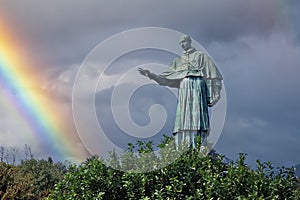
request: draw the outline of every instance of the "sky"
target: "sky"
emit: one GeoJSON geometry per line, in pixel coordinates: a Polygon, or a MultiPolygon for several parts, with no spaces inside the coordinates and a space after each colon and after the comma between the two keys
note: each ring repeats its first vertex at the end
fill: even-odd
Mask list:
{"type": "MultiPolygon", "coordinates": [[[[163,71],[181,51],[178,43],[177,34],[183,33],[190,35],[195,43],[198,42],[213,59],[222,73],[224,80],[222,106],[227,108],[224,126],[221,118],[219,124],[224,127],[214,148],[218,152],[235,161],[239,153],[247,153],[247,161],[253,166],[256,159],[272,162],[276,165],[292,166],[300,163],[300,143],[299,90],[300,84],[298,80],[300,69],[300,28],[298,24],[300,4],[298,0],[254,0],[250,1],[232,0],[215,1],[207,0],[186,0],[147,1],[135,0],[123,1],[85,0],[44,1],[34,0],[0,0],[0,31],[7,33],[13,53],[24,57],[24,69],[30,72],[29,75],[22,74],[14,79],[34,79],[33,84],[10,88],[2,76],[0,96],[0,145],[21,148],[26,144],[31,145],[38,156],[43,157],[51,156],[58,160],[82,160],[97,151],[106,151],[110,142],[123,149],[127,143],[140,139],[159,141],[163,134],[171,135],[176,104],[176,90],[169,90],[143,78],[137,72],[137,67],[142,66],[158,73],[163,71]],[[46,111],[37,114],[34,118],[47,119],[47,114],[53,116],[58,134],[31,128],[40,122],[26,119],[26,111],[22,112],[15,102],[23,102],[21,96],[37,98],[46,111]],[[126,31],[141,30],[146,27],[156,27],[160,30],[173,30],[169,37],[162,34],[154,38],[151,31],[142,36],[136,32],[126,40],[126,31]],[[134,44],[143,45],[145,39],[150,38],[154,46],[164,45],[172,49],[135,49],[134,44]],[[128,91],[139,86],[127,99],[128,91]],[[121,36],[122,42],[117,43],[117,36],[121,36]],[[119,88],[117,96],[113,96],[116,88],[119,88]],[[123,110],[124,106],[129,110],[130,114],[123,110]],[[74,86],[76,96],[72,98],[74,86]],[[129,51],[125,51],[127,47],[133,48],[129,51]],[[158,127],[159,133],[153,134],[158,127]],[[98,134],[99,130],[105,135],[98,134]]],[[[2,68],[6,67],[19,69],[20,66],[2,64],[2,68]]],[[[33,111],[36,104],[32,102],[33,111]]]]}

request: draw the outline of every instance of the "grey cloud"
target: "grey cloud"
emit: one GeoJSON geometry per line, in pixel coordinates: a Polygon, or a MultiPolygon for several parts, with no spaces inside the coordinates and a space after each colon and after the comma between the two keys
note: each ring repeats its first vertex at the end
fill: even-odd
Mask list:
{"type": "Polygon", "coordinates": [[[170,65],[172,61],[178,55],[175,55],[169,52],[160,50],[152,49],[141,49],[143,50],[139,50],[131,52],[130,52],[120,57],[112,63],[111,64],[107,69],[105,73],[109,75],[114,74],[122,74],[127,71],[137,66],[138,66],[149,63],[158,63],[166,65],[166,67],[170,65]]]}
{"type": "Polygon", "coordinates": [[[300,14],[299,12],[300,2],[296,0],[291,0],[285,2],[283,11],[285,19],[284,17],[283,21],[284,20],[286,24],[286,28],[290,30],[293,37],[293,41],[296,43],[294,44],[299,46],[300,40],[300,31],[299,22],[300,14]]]}
{"type": "Polygon", "coordinates": [[[47,96],[53,97],[55,101],[67,102],[69,103],[71,102],[72,94],[72,90],[74,83],[77,71],[79,67],[75,65],[71,66],[62,66],[59,68],[51,68],[47,70],[46,71],[45,75],[46,77],[43,84],[41,89],[48,94],[47,96]]]}
{"type": "MultiPolygon", "coordinates": [[[[235,156],[230,152],[247,152],[252,160],[253,165],[256,159],[270,160],[280,165],[287,164],[291,165],[299,162],[297,152],[299,152],[299,146],[294,139],[298,137],[298,133],[300,121],[298,115],[299,105],[298,101],[300,97],[298,92],[294,93],[300,86],[298,81],[299,61],[298,57],[300,50],[287,40],[285,39],[285,35],[276,34],[267,39],[250,38],[241,40],[246,43],[244,50],[239,52],[235,51],[233,42],[227,50],[225,46],[212,47],[219,59],[219,64],[224,74],[228,100],[228,108],[226,124],[221,137],[217,146],[218,149],[228,155],[235,156]],[[227,53],[218,53],[218,51],[227,53]]],[[[240,41],[237,41],[236,49],[240,47],[240,41]]]]}
{"type": "Polygon", "coordinates": [[[238,154],[243,152],[249,155],[248,161],[253,167],[256,160],[259,159],[265,161],[270,161],[278,165],[294,165],[299,163],[298,153],[300,149],[297,139],[298,135],[293,129],[277,125],[272,119],[268,119],[264,126],[259,125],[250,121],[255,121],[256,115],[246,115],[242,113],[235,113],[231,112],[227,116],[227,122],[219,141],[216,146],[217,151],[218,151],[233,159],[237,158],[238,154]],[[241,124],[241,119],[250,122],[248,125],[241,124]]]}
{"type": "Polygon", "coordinates": [[[28,37],[32,38],[32,44],[34,51],[46,53],[52,60],[59,58],[59,62],[81,62],[93,47],[106,38],[115,33],[132,28],[146,26],[160,26],[175,29],[189,34],[202,43],[208,43],[214,41],[231,41],[243,35],[252,35],[265,36],[270,34],[280,21],[276,12],[276,4],[271,0],[263,1],[256,0],[249,2],[242,2],[237,0],[213,1],[153,1],[99,1],[91,0],[83,2],[79,0],[65,1],[46,1],[28,0],[22,3],[18,1],[10,0],[5,0],[3,6],[15,20],[15,24],[27,24],[23,28],[27,31],[28,37]]]}
{"type": "MultiPolygon", "coordinates": [[[[129,108],[130,114],[134,123],[136,123],[140,126],[145,126],[150,123],[150,119],[148,113],[150,106],[157,104],[163,105],[167,112],[167,118],[165,126],[161,130],[158,134],[151,138],[147,138],[147,140],[153,140],[157,144],[161,139],[162,134],[171,135],[172,130],[173,126],[173,118],[175,114],[176,102],[176,98],[173,97],[175,96],[166,90],[168,89],[157,85],[149,84],[141,87],[132,95],[129,104],[129,108]]],[[[111,107],[111,97],[113,90],[113,88],[108,89],[97,92],[96,97],[96,112],[98,117],[99,123],[102,128],[109,139],[117,145],[126,149],[127,143],[131,142],[134,143],[138,140],[144,140],[143,137],[137,138],[129,136],[122,131],[122,127],[118,127],[113,117],[111,107]]],[[[119,103],[123,103],[121,98],[119,103]]],[[[149,130],[150,133],[153,130],[149,130]]]]}

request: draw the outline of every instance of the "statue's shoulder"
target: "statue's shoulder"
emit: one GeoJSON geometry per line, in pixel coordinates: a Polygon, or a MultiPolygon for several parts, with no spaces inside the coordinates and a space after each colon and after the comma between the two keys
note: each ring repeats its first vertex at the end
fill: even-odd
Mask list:
{"type": "Polygon", "coordinates": [[[207,55],[207,53],[203,51],[197,50],[196,53],[200,55],[207,55]]]}
{"type": "Polygon", "coordinates": [[[205,59],[211,59],[211,57],[205,52],[201,51],[197,51],[197,54],[200,58],[200,56],[204,58],[205,59]]]}
{"type": "Polygon", "coordinates": [[[176,57],[173,59],[173,63],[180,63],[181,61],[181,57],[176,57]]]}
{"type": "Polygon", "coordinates": [[[206,56],[207,54],[206,53],[202,51],[197,50],[191,54],[194,54],[194,56],[206,56]]]}

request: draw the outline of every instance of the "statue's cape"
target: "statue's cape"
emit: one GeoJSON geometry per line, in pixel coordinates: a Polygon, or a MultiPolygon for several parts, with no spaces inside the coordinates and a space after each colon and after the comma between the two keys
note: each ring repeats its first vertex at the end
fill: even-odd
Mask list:
{"type": "Polygon", "coordinates": [[[210,57],[206,54],[202,52],[198,51],[195,50],[195,51],[188,55],[190,56],[188,60],[183,56],[179,58],[179,57],[174,59],[172,63],[167,70],[161,74],[159,75],[167,79],[171,80],[178,79],[183,79],[184,77],[191,76],[199,76],[204,78],[205,79],[216,79],[223,80],[223,78],[221,74],[216,66],[210,57]]]}

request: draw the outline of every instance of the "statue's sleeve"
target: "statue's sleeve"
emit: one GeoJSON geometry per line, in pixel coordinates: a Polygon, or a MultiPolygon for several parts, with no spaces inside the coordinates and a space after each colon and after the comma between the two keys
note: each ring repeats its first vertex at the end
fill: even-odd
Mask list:
{"type": "Polygon", "coordinates": [[[208,55],[204,54],[201,56],[203,56],[204,74],[206,78],[206,79],[210,79],[212,80],[214,79],[223,80],[223,78],[217,67],[210,57],[208,55]]]}
{"type": "Polygon", "coordinates": [[[222,82],[223,78],[220,72],[215,64],[209,56],[205,54],[203,58],[204,69],[204,73],[208,90],[208,100],[209,102],[214,104],[218,101],[220,97],[220,93],[222,88],[222,82]]]}
{"type": "Polygon", "coordinates": [[[179,86],[180,80],[176,78],[176,69],[177,61],[175,58],[173,61],[166,71],[160,74],[161,75],[156,75],[152,74],[149,78],[154,80],[159,84],[165,86],[173,87],[178,88],[179,86]]]}

